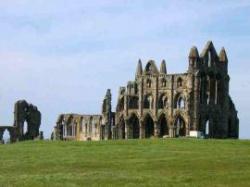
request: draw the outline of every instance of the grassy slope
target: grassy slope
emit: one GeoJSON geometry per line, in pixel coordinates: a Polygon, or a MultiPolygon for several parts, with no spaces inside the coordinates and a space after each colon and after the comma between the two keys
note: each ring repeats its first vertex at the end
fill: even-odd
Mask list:
{"type": "Polygon", "coordinates": [[[224,140],[204,140],[182,139],[172,139],[164,140],[161,139],[157,140],[144,140],[85,142],[26,142],[8,145],[0,145],[0,186],[81,186],[85,185],[102,186],[145,186],[149,185],[156,186],[250,186],[250,141],[224,140]]]}

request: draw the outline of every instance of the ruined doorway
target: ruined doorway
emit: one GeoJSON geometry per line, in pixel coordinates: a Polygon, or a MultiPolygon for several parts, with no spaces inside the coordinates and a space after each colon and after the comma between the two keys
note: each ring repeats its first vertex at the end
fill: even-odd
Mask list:
{"type": "Polygon", "coordinates": [[[11,138],[10,133],[8,129],[5,129],[3,135],[3,143],[6,144],[10,143],[11,142],[11,138]]]}
{"type": "Polygon", "coordinates": [[[154,122],[150,115],[147,115],[144,120],[145,132],[145,138],[149,138],[153,136],[154,136],[154,122]]]}
{"type": "Polygon", "coordinates": [[[133,113],[129,120],[129,127],[131,131],[132,138],[134,139],[138,139],[140,134],[139,120],[137,116],[134,114],[133,113]]]}
{"type": "Polygon", "coordinates": [[[160,133],[160,137],[164,137],[162,136],[167,135],[169,134],[169,132],[167,124],[167,120],[164,114],[162,114],[159,119],[159,125],[160,133]]]}
{"type": "Polygon", "coordinates": [[[178,116],[180,117],[177,117],[175,126],[176,126],[177,131],[176,135],[180,137],[186,136],[186,131],[185,122],[182,117],[178,116]]]}

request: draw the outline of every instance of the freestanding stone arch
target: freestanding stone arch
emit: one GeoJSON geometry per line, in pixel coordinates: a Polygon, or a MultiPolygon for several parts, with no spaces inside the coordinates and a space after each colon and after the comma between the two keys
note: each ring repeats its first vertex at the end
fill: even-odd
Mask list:
{"type": "Polygon", "coordinates": [[[25,140],[32,140],[40,136],[39,131],[40,126],[41,122],[41,114],[37,107],[33,105],[28,103],[24,100],[20,100],[15,103],[14,108],[14,125],[12,126],[0,126],[0,139],[2,142],[2,134],[6,129],[9,131],[10,135],[10,142],[20,141],[25,140]],[[24,132],[24,125],[26,121],[27,123],[27,132],[24,132]]]}

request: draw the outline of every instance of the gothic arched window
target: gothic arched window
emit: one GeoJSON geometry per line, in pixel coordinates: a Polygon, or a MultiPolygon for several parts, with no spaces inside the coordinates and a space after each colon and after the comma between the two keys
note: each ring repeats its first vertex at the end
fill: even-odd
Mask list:
{"type": "Polygon", "coordinates": [[[210,50],[208,53],[208,67],[211,67],[212,63],[212,56],[210,50]]]}
{"type": "Polygon", "coordinates": [[[147,109],[152,109],[153,107],[153,99],[151,95],[147,95],[146,97],[145,95],[144,102],[144,108],[147,109]]]}
{"type": "Polygon", "coordinates": [[[146,83],[147,83],[147,87],[150,88],[151,88],[151,84],[152,84],[150,79],[148,79],[146,83]]]}
{"type": "Polygon", "coordinates": [[[166,80],[163,78],[161,82],[162,87],[166,87],[166,80]]]}
{"type": "Polygon", "coordinates": [[[181,97],[178,99],[177,108],[182,109],[180,108],[185,108],[185,103],[183,98],[181,97]]]}
{"type": "Polygon", "coordinates": [[[158,106],[160,109],[167,108],[168,104],[168,100],[167,96],[163,94],[163,95],[160,96],[158,106]]]}
{"type": "Polygon", "coordinates": [[[177,83],[177,87],[179,87],[177,88],[182,87],[183,83],[183,82],[181,78],[178,78],[177,83]]]}

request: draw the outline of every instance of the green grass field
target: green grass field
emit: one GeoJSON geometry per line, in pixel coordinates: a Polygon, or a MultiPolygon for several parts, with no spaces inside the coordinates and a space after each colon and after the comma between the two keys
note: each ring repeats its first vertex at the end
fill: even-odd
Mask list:
{"type": "Polygon", "coordinates": [[[0,145],[0,186],[88,186],[238,186],[250,186],[250,141],[236,140],[207,140],[185,139],[156,139],[154,140],[138,140],[87,142],[67,142],[31,141],[6,145],[0,145]]]}

